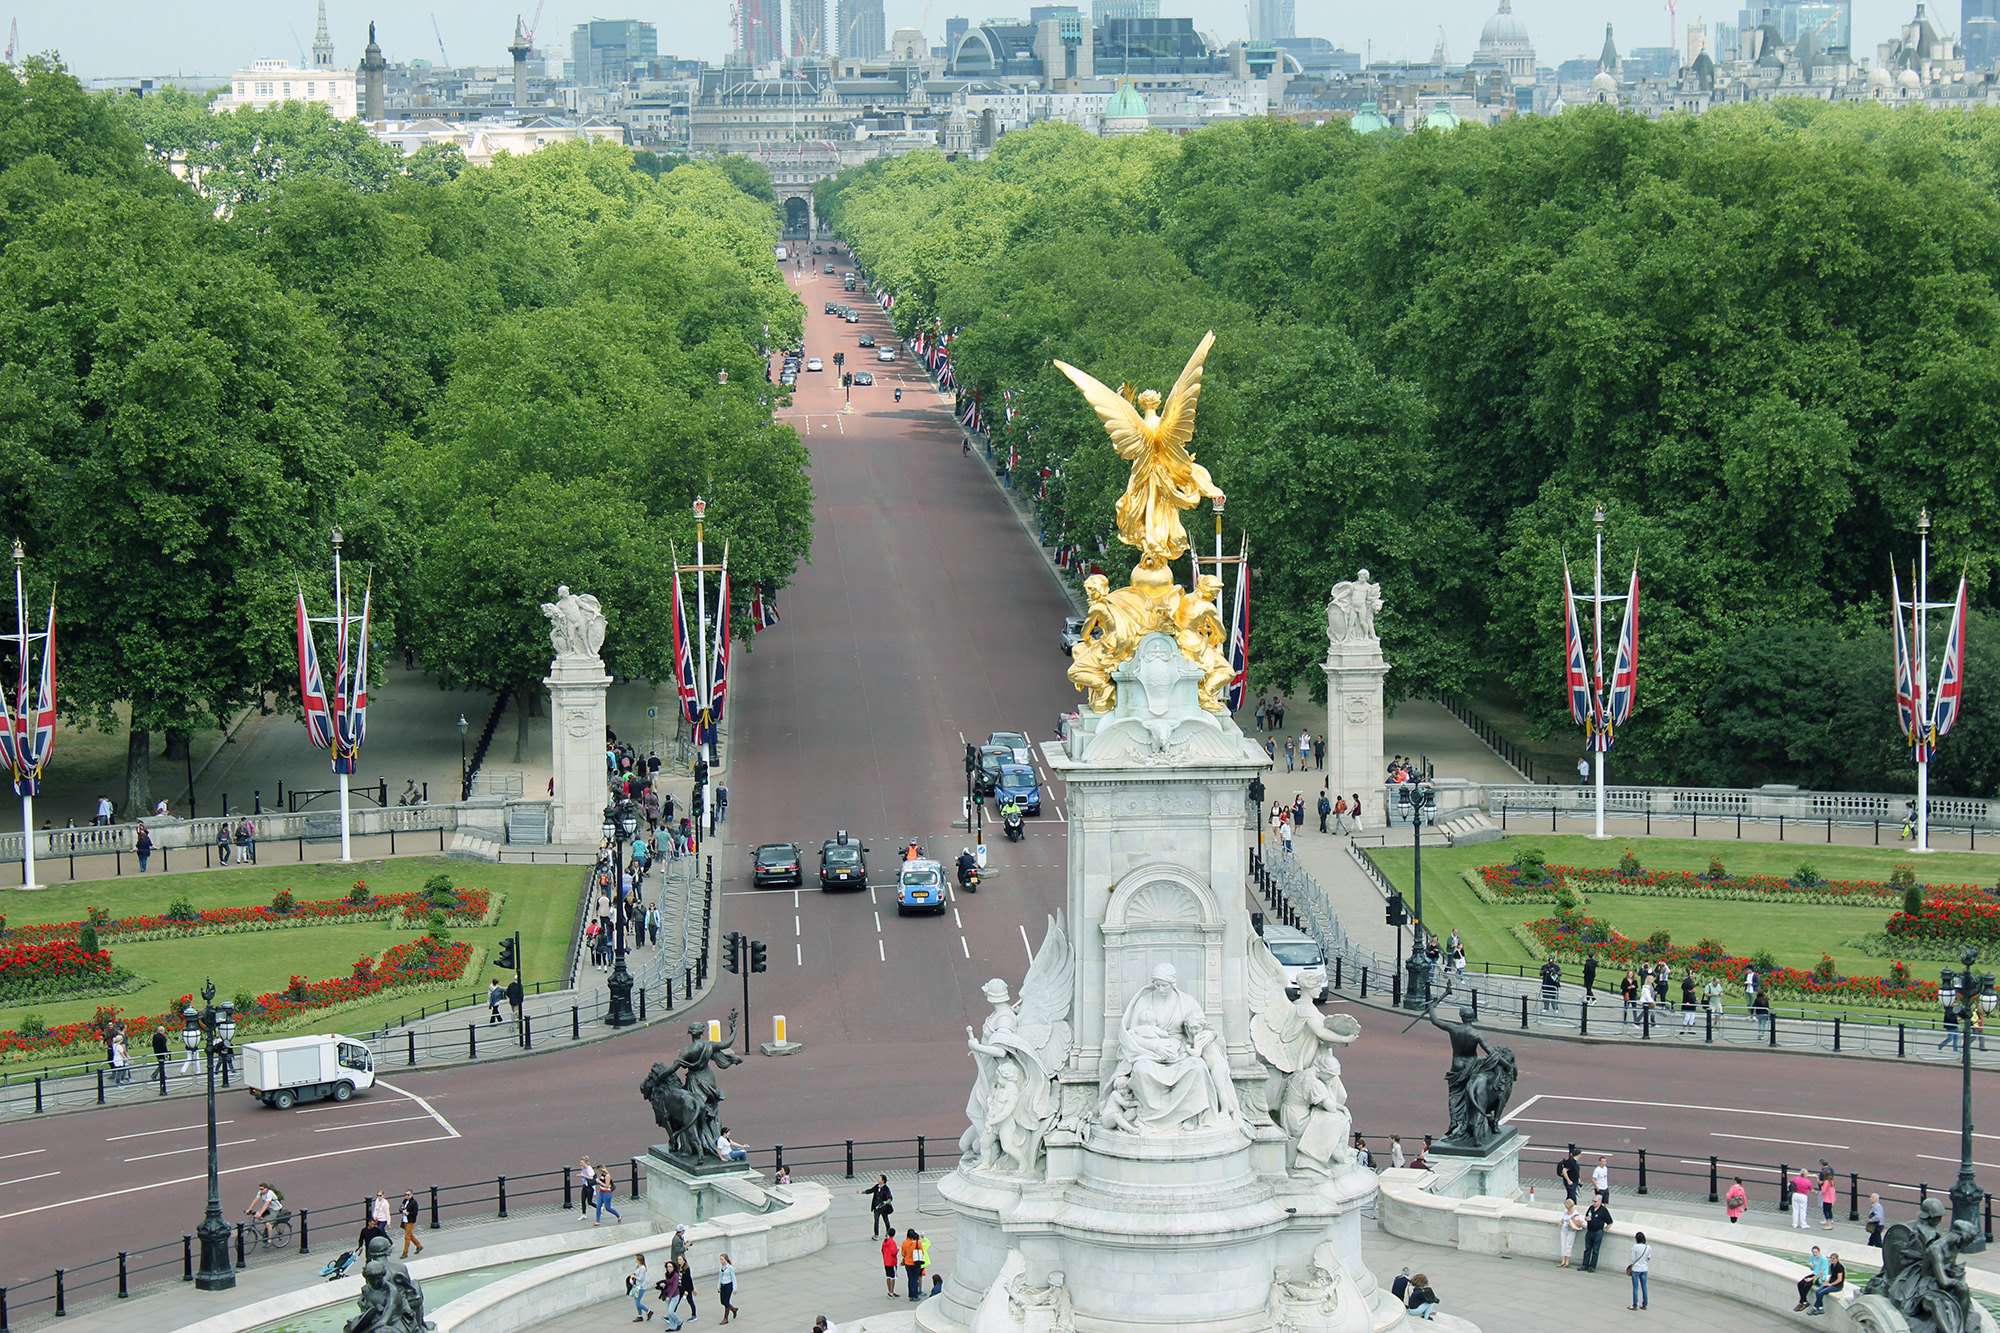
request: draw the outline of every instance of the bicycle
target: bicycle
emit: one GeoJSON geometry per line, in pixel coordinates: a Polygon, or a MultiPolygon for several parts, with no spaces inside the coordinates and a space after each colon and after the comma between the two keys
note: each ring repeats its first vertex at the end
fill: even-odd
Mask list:
{"type": "Polygon", "coordinates": [[[293,1235],[292,1216],[290,1210],[282,1210],[273,1218],[246,1223],[246,1238],[250,1242],[272,1250],[284,1250],[290,1247],[293,1235]]]}

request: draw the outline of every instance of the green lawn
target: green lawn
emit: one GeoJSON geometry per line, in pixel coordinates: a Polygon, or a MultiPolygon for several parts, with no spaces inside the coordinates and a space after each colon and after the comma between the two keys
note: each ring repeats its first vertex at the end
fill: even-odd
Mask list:
{"type": "MultiPolygon", "coordinates": [[[[413,892],[442,869],[460,886],[506,893],[506,905],[494,926],[453,930],[453,937],[486,949],[488,970],[501,937],[521,932],[526,981],[559,979],[567,962],[582,870],[555,866],[491,865],[433,858],[400,858],[341,865],[246,867],[178,875],[134,876],[0,898],[10,924],[81,919],[87,906],[104,906],[115,917],[160,912],[183,894],[199,909],[268,903],[279,888],[289,888],[299,901],[342,897],[358,878],[379,894],[413,892]]],[[[283,987],[294,972],[316,980],[346,973],[354,961],[421,933],[398,922],[367,922],[123,944],[107,939],[115,961],[150,981],[145,988],[121,996],[0,1008],[0,1030],[15,1028],[23,1013],[36,1012],[50,1025],[88,1018],[99,1004],[113,1005],[130,1014],[156,1014],[211,976],[224,997],[244,989],[260,994],[283,987]]],[[[366,1029],[442,996],[391,998],[342,1012],[334,1022],[344,1030],[366,1029]]],[[[482,988],[484,979],[467,977],[466,990],[482,988]]]]}
{"type": "MultiPolygon", "coordinates": [[[[1628,845],[1649,869],[1706,870],[1710,856],[1719,857],[1730,872],[1787,875],[1808,861],[1827,879],[1886,880],[1896,864],[1915,864],[1924,883],[1992,883],[2000,869],[2000,859],[1975,853],[1936,853],[1920,859],[1903,850],[1660,839],[1596,841],[1582,836],[1513,835],[1497,843],[1424,851],[1424,909],[1428,925],[1440,932],[1459,929],[1471,962],[1530,964],[1535,960],[1508,930],[1514,924],[1551,915],[1548,904],[1487,904],[1464,884],[1459,872],[1507,862],[1525,848],[1541,850],[1550,865],[1611,868],[1628,845]]],[[[1719,941],[1731,954],[1746,955],[1768,947],[1782,965],[1811,968],[1828,952],[1843,975],[1886,975],[1889,961],[1848,950],[1843,942],[1881,928],[1892,908],[1724,902],[1621,894],[1592,889],[1584,895],[1588,914],[1605,919],[1624,936],[1642,939],[1659,929],[1668,929],[1676,943],[1691,945],[1704,936],[1719,941]]],[[[1368,852],[1406,896],[1413,888],[1411,849],[1392,847],[1368,852]]],[[[1920,974],[1934,965],[1912,964],[1920,974]]]]}

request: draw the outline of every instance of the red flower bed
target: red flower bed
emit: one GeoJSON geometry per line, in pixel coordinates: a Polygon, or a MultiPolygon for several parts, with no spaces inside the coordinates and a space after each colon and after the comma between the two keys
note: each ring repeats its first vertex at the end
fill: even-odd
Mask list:
{"type": "MultiPolygon", "coordinates": [[[[1859,905],[1879,901],[1885,905],[1901,901],[1902,889],[1882,882],[1868,881],[1823,880],[1804,886],[1782,876],[1739,874],[1713,880],[1698,872],[1645,870],[1625,878],[1612,869],[1563,866],[1546,866],[1548,878],[1536,883],[1516,883],[1517,873],[1512,866],[1490,865],[1479,868],[1487,890],[1502,900],[1547,896],[1560,880],[1579,885],[1604,884],[1608,890],[1708,898],[1755,899],[1810,899],[1816,902],[1851,900],[1859,905]]],[[[1979,885],[1924,885],[1926,901],[1990,901],[1990,895],[1979,885]]]]}
{"type": "MultiPolygon", "coordinates": [[[[353,975],[315,982],[294,976],[290,988],[258,996],[259,1013],[239,1016],[239,1032],[252,1025],[270,1025],[306,1012],[410,986],[460,981],[472,956],[472,946],[461,941],[442,945],[428,936],[391,947],[367,976],[353,975]]],[[[0,1031],[0,1054],[58,1052],[68,1047],[102,1042],[104,1025],[116,1017],[132,1032],[141,1033],[156,1025],[165,1025],[177,1038],[182,1026],[182,1012],[192,1001],[193,996],[181,996],[164,1015],[129,1016],[112,1007],[100,1006],[94,1019],[49,1027],[39,1036],[26,1036],[14,1031],[0,1031]]]]}
{"type": "MultiPolygon", "coordinates": [[[[1643,961],[1665,960],[1678,971],[1719,972],[1739,984],[1752,962],[1749,958],[1722,954],[1712,948],[1675,946],[1659,948],[1623,936],[1603,922],[1581,914],[1535,920],[1526,926],[1537,942],[1552,955],[1596,956],[1602,964],[1629,968],[1643,961]]],[[[1830,1001],[1923,1008],[1936,1006],[1935,984],[1903,984],[1891,978],[1828,976],[1809,970],[1786,967],[1760,973],[1760,987],[1773,992],[1782,991],[1830,1001]]]]}
{"type": "Polygon", "coordinates": [[[1933,899],[1925,897],[1922,916],[1912,917],[1900,911],[1892,914],[1885,931],[1890,937],[1914,940],[1960,942],[1992,942],[2000,939],[2000,903],[1959,899],[1933,899]]]}
{"type": "MultiPolygon", "coordinates": [[[[186,921],[161,915],[143,915],[110,920],[96,926],[100,939],[123,933],[192,930],[204,927],[274,924],[326,923],[346,918],[385,918],[400,914],[421,918],[429,912],[432,903],[421,892],[375,896],[357,903],[346,897],[306,902],[294,901],[288,911],[278,911],[267,905],[205,909],[186,921]]],[[[84,921],[19,926],[7,932],[8,943],[30,943],[75,938],[84,921]]],[[[471,888],[454,890],[455,905],[446,913],[457,924],[484,918],[491,902],[487,890],[471,888]]]]}
{"type": "Polygon", "coordinates": [[[114,968],[107,950],[85,951],[72,937],[41,944],[11,944],[0,948],[0,990],[19,982],[73,981],[83,983],[108,976],[114,968]]]}

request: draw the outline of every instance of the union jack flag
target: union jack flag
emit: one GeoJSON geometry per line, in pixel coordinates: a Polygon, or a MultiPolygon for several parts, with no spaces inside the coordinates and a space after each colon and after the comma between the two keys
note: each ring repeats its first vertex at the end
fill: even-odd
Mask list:
{"type": "Polygon", "coordinates": [[[1585,727],[1587,736],[1595,736],[1596,705],[1590,685],[1588,668],[1578,620],[1572,580],[1565,560],[1563,598],[1565,613],[1565,686],[1573,721],[1585,727]]]}
{"type": "Polygon", "coordinates": [[[50,756],[56,723],[55,680],[55,607],[52,599],[45,633],[37,696],[31,720],[25,688],[25,665],[28,657],[26,635],[22,636],[23,691],[17,700],[16,723],[18,731],[15,745],[17,768],[16,790],[18,795],[31,796],[39,793],[39,780],[50,756]]]}
{"type": "Polygon", "coordinates": [[[296,599],[296,633],[300,666],[300,689],[309,739],[316,748],[327,749],[333,744],[334,731],[321,668],[307,610],[301,588],[296,599]]]}
{"type": "Polygon", "coordinates": [[[364,604],[352,673],[345,667],[346,617],[344,604],[342,610],[342,666],[336,688],[335,743],[332,767],[336,773],[353,773],[356,768],[359,750],[364,738],[367,701],[367,666],[372,588],[364,590],[364,604]]]}
{"type": "Polygon", "coordinates": [[[690,643],[679,578],[677,571],[674,577],[673,628],[674,668],[679,706],[684,719],[692,725],[700,720],[700,710],[697,705],[697,682],[695,676],[695,659],[690,649],[690,643]]]}
{"type": "Polygon", "coordinates": [[[1635,702],[1636,682],[1639,581],[1635,558],[1615,659],[1609,697],[1608,720],[1610,727],[1620,726],[1630,717],[1635,702]]]}
{"type": "Polygon", "coordinates": [[[754,598],[750,609],[753,634],[778,623],[778,614],[775,609],[775,604],[759,594],[754,598]]]}
{"type": "Polygon", "coordinates": [[[718,724],[724,713],[730,650],[730,631],[729,575],[725,565],[720,578],[719,609],[708,709],[710,727],[718,724]]]}
{"type": "Polygon", "coordinates": [[[1892,565],[1892,611],[1897,719],[1899,732],[1914,748],[1921,743],[1918,733],[1916,694],[1908,626],[1902,617],[1903,605],[1900,595],[1900,586],[1892,565]]]}
{"type": "Polygon", "coordinates": [[[1928,736],[1932,748],[1952,730],[1961,714],[1965,643],[1965,624],[1968,606],[1968,589],[1966,579],[1962,574],[1944,650],[1944,658],[1934,704],[1934,713],[1928,736]]]}
{"type": "Polygon", "coordinates": [[[1934,737],[1930,728],[1931,710],[1927,699],[1928,677],[1928,663],[1924,656],[1926,642],[1921,630],[1925,589],[1918,581],[1913,570],[1913,597],[1910,605],[1912,622],[1911,638],[1913,650],[1911,662],[1913,715],[1915,720],[1913,734],[1913,761],[1923,763],[1934,757],[1934,737]]]}

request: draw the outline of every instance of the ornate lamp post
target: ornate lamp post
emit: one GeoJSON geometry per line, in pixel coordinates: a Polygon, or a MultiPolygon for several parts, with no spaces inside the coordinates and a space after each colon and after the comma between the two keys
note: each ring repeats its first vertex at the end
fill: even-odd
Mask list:
{"type": "Polygon", "coordinates": [[[1412,1009],[1423,1009],[1430,1001],[1431,966],[1427,950],[1427,929],[1423,924],[1421,862],[1421,832],[1423,824],[1423,805],[1419,797],[1412,806],[1413,854],[1413,897],[1411,914],[1412,946],[1405,963],[1404,1007],[1412,1009]]]}
{"type": "Polygon", "coordinates": [[[1971,1049],[1974,1006],[1983,1014],[1992,1014],[2000,998],[1996,993],[1994,974],[1975,974],[1970,970],[1978,956],[1978,949],[1969,946],[1963,951],[1960,970],[1945,968],[1940,976],[1939,999],[1944,1008],[1944,1022],[1957,1025],[1962,1068],[1961,1153],[1960,1172],[1950,1192],[1953,1222],[1971,1222],[1976,1235],[1963,1252],[1980,1252],[1986,1248],[1980,1216],[1984,1193],[1975,1176],[1972,1152],[1973,1125],[1972,1114],[1971,1049]]]}
{"type": "Polygon", "coordinates": [[[461,801],[469,799],[469,774],[467,764],[467,743],[468,723],[466,717],[461,712],[456,724],[461,743],[461,801]]]}
{"type": "Polygon", "coordinates": [[[224,1220],[220,1206],[217,1131],[215,1112],[215,1066],[218,1043],[226,1047],[233,1037],[237,1020],[232,1003],[224,999],[218,1006],[213,979],[206,980],[201,995],[205,1007],[199,1011],[190,1006],[184,1010],[183,1042],[188,1052],[204,1051],[207,1071],[207,1172],[208,1194],[204,1218],[195,1230],[200,1240],[201,1264],[194,1281],[197,1289],[207,1291],[232,1289],[236,1283],[229,1251],[230,1227],[224,1220]]]}
{"type": "Polygon", "coordinates": [[[630,800],[622,800],[605,808],[601,832],[611,845],[613,885],[616,890],[614,915],[615,945],[614,969],[607,983],[609,1002],[604,1022],[610,1027],[633,1026],[637,1021],[632,1002],[634,979],[628,971],[625,938],[627,903],[623,888],[624,845],[637,828],[637,810],[630,800]]]}

